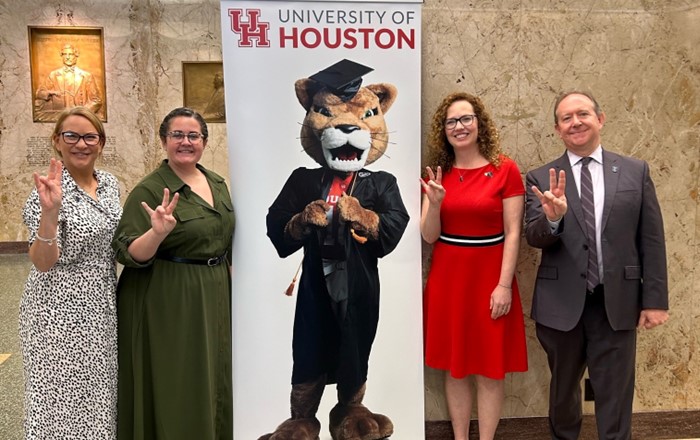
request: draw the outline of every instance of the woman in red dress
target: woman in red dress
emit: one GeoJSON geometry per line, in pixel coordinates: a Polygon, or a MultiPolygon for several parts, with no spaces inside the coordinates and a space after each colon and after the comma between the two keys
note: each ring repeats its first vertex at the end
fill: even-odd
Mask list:
{"type": "Polygon", "coordinates": [[[504,399],[504,373],[528,370],[522,308],[515,276],[524,207],[524,186],[517,165],[501,152],[497,130],[479,98],[465,93],[454,93],[445,97],[434,114],[429,140],[430,162],[435,168],[427,167],[427,179],[422,182],[423,196],[420,229],[425,241],[434,245],[431,264],[424,297],[426,365],[445,371],[445,391],[455,439],[467,440],[472,404],[476,395],[480,440],[493,439],[499,421],[504,399]]]}

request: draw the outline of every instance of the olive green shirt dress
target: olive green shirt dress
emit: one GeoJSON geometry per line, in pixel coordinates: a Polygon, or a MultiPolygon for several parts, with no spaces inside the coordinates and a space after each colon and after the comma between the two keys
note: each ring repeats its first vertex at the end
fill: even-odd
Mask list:
{"type": "Polygon", "coordinates": [[[124,440],[233,439],[232,404],[231,295],[230,260],[234,222],[233,206],[227,186],[222,177],[197,165],[207,178],[214,200],[213,207],[196,194],[172,171],[166,160],[134,188],[127,200],[113,243],[118,261],[124,265],[117,288],[119,382],[118,387],[118,438],[124,440]],[[141,205],[142,200],[152,208],[162,202],[164,186],[181,195],[174,213],[178,224],[161,244],[155,257],[144,263],[134,262],[127,250],[130,243],[151,228],[150,218],[141,205]],[[216,258],[225,255],[222,262],[214,265],[216,258]]]}

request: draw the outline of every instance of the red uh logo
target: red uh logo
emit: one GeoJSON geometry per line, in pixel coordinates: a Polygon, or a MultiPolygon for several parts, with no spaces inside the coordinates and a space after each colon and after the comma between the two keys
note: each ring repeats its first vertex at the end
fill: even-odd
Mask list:
{"type": "Polygon", "coordinates": [[[268,22],[262,22],[258,20],[261,12],[259,9],[249,9],[245,10],[247,20],[242,20],[244,9],[229,9],[228,14],[231,19],[231,28],[233,32],[240,35],[240,39],[238,45],[240,47],[252,47],[252,40],[257,40],[256,47],[269,47],[270,43],[268,37],[268,32],[270,25],[268,22]]]}

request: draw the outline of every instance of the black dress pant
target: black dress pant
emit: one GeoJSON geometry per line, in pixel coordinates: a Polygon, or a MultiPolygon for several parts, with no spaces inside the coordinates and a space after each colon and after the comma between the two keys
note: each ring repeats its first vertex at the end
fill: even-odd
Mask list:
{"type": "Polygon", "coordinates": [[[595,415],[600,440],[631,440],[631,421],[635,373],[636,330],[615,331],[611,327],[607,318],[604,302],[604,289],[600,285],[594,292],[587,295],[584,311],[578,324],[571,331],[561,331],[537,324],[536,329],[538,338],[547,355],[549,367],[552,375],[550,385],[549,414],[550,433],[553,440],[577,440],[580,432],[582,419],[581,379],[587,366],[595,398],[595,415]]]}

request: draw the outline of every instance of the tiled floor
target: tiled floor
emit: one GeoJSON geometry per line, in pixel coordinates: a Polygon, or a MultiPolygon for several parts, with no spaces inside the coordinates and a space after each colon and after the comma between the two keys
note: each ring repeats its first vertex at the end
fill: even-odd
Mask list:
{"type": "Polygon", "coordinates": [[[21,357],[19,353],[18,330],[18,310],[21,293],[29,271],[30,264],[26,254],[20,255],[0,255],[0,419],[0,439],[7,440],[23,440],[22,417],[23,382],[21,357]]]}
{"type": "MultiPolygon", "coordinates": [[[[0,440],[23,440],[22,409],[23,384],[21,358],[19,350],[17,321],[19,302],[30,265],[26,254],[14,255],[0,255],[0,440]]],[[[670,440],[675,438],[686,440],[700,440],[700,411],[634,414],[634,440],[670,440]]],[[[496,440],[542,440],[547,438],[547,428],[546,419],[545,418],[505,419],[499,424],[496,440]]],[[[427,440],[453,440],[449,422],[427,422],[426,426],[427,440]]],[[[596,440],[595,423],[592,417],[587,417],[584,422],[580,440],[596,440]]],[[[478,439],[475,425],[471,438],[478,439]]]]}

